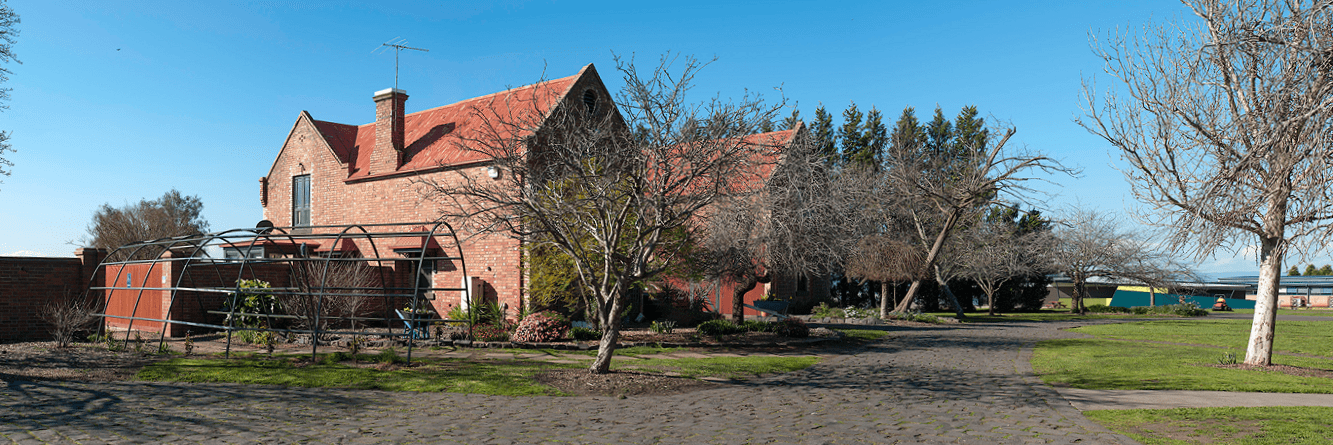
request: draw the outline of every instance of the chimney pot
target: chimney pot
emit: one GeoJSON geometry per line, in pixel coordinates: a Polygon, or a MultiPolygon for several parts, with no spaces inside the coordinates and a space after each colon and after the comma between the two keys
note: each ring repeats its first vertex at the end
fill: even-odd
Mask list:
{"type": "Polygon", "coordinates": [[[381,174],[394,172],[402,165],[404,144],[405,121],[404,104],[408,97],[405,91],[395,88],[390,88],[374,92],[373,99],[376,105],[375,146],[373,150],[369,174],[381,174]]]}

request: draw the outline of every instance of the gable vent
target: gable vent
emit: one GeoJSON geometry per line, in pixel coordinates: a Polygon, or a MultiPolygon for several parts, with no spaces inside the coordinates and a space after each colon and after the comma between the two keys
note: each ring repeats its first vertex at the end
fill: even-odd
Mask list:
{"type": "Polygon", "coordinates": [[[582,98],[586,108],[589,113],[594,113],[597,107],[598,97],[597,93],[593,89],[588,89],[583,93],[582,98]]]}

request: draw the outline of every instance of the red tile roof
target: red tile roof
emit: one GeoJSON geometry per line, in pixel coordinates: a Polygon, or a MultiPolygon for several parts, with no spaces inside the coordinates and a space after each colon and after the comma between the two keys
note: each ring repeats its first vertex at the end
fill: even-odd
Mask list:
{"type": "MultiPolygon", "coordinates": [[[[516,118],[537,122],[540,118],[535,114],[549,112],[552,105],[558,102],[592,65],[588,65],[573,76],[541,82],[410,114],[404,116],[406,160],[393,174],[484,161],[489,157],[477,152],[459,148],[460,141],[495,137],[487,132],[477,114],[509,117],[511,112],[516,118]]],[[[342,162],[350,165],[349,180],[369,177],[368,167],[375,144],[375,122],[357,126],[314,120],[316,127],[342,162]]]]}

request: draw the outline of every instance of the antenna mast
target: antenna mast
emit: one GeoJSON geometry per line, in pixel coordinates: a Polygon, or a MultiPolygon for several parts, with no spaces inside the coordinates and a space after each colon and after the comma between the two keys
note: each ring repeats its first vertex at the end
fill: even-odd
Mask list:
{"type": "Polygon", "coordinates": [[[395,79],[394,88],[398,89],[399,53],[404,49],[426,52],[430,50],[406,46],[408,42],[404,39],[400,38],[395,38],[381,45],[381,47],[389,47],[394,49],[395,53],[395,79]]]}

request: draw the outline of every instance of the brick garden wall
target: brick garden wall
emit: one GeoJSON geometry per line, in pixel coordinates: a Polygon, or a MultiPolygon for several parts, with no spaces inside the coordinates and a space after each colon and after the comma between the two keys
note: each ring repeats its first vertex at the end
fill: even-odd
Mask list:
{"type": "Polygon", "coordinates": [[[83,296],[104,252],[94,249],[78,249],[74,258],[18,257],[0,257],[0,341],[50,340],[50,325],[39,318],[40,309],[58,298],[83,296]]]}

